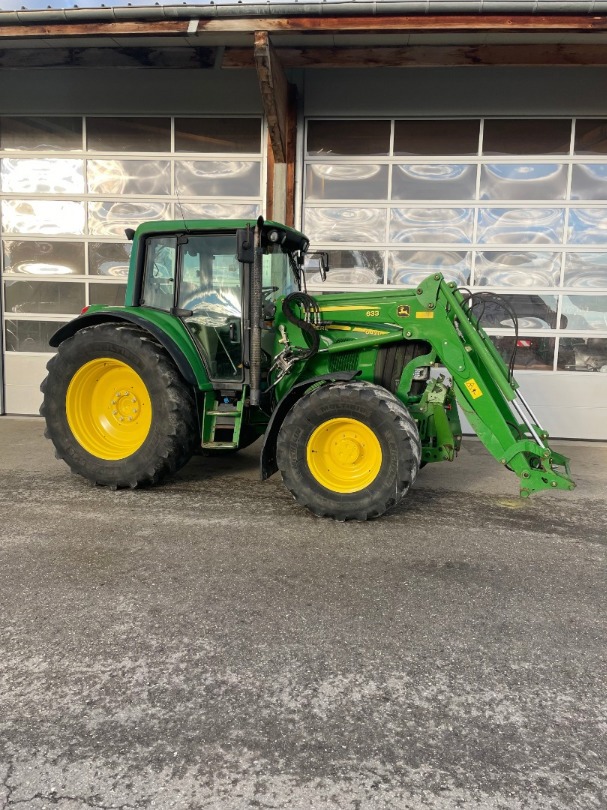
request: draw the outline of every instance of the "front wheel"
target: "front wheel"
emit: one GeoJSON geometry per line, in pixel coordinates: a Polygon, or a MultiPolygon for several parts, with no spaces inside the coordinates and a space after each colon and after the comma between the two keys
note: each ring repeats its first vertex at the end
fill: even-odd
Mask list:
{"type": "Polygon", "coordinates": [[[384,388],[365,382],[339,382],[316,389],[299,400],[287,415],[279,433],[277,445],[277,463],[285,484],[297,501],[317,515],[342,520],[367,520],[380,516],[402,499],[417,476],[421,455],[421,447],[416,424],[402,403],[384,388]]]}
{"type": "Polygon", "coordinates": [[[57,456],[65,461],[73,471],[98,484],[114,487],[135,487],[160,481],[165,475],[176,472],[189,460],[194,450],[198,434],[194,396],[166,352],[154,338],[136,327],[114,323],[106,323],[85,328],[63,343],[48,365],[48,376],[41,386],[44,396],[41,413],[46,419],[46,435],[53,441],[57,456]]]}

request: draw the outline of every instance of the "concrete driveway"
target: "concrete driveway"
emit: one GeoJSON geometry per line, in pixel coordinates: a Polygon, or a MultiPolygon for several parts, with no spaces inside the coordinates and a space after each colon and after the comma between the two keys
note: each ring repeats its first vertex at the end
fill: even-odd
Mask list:
{"type": "Polygon", "coordinates": [[[0,418],[0,808],[128,808],[350,810],[424,808],[564,810],[607,807],[607,722],[605,586],[607,447],[569,444],[579,488],[573,493],[542,493],[527,503],[516,499],[517,481],[470,439],[457,462],[426,468],[399,510],[370,524],[338,524],[314,517],[298,507],[277,478],[259,483],[255,447],[228,459],[195,459],[177,478],[154,490],[112,492],[90,486],[54,459],[39,419],[0,418]]]}

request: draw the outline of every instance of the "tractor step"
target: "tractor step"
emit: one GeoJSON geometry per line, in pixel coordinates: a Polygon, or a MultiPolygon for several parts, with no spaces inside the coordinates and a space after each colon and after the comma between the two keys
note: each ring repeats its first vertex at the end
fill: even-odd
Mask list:
{"type": "Polygon", "coordinates": [[[206,449],[212,449],[221,450],[236,449],[238,446],[238,444],[234,442],[203,442],[201,446],[203,450],[206,449]]]}
{"type": "Polygon", "coordinates": [[[210,411],[206,411],[207,415],[214,416],[224,416],[235,417],[241,414],[238,410],[212,410],[210,411]]]}

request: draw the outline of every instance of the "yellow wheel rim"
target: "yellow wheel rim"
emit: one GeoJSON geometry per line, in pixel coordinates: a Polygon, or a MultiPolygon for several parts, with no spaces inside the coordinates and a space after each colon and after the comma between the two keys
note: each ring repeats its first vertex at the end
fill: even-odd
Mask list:
{"type": "Polygon", "coordinates": [[[120,460],[132,455],[141,447],[149,433],[152,420],[152,407],[149,393],[141,377],[126,363],[110,358],[100,358],[85,363],[74,375],[68,387],[66,398],[66,413],[69,426],[74,436],[82,447],[93,456],[105,460],[120,460]]]}
{"type": "Polygon", "coordinates": [[[370,485],[378,475],[382,465],[382,452],[380,443],[374,431],[362,422],[349,418],[335,418],[322,423],[310,436],[307,446],[307,461],[309,469],[317,482],[330,491],[342,493],[351,493],[359,491],[370,485]]]}

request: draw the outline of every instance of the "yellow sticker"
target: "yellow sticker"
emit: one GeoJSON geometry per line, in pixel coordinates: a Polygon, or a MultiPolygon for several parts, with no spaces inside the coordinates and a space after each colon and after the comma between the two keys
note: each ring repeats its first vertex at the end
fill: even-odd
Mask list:
{"type": "Polygon", "coordinates": [[[364,304],[362,305],[342,305],[320,306],[319,308],[321,312],[353,311],[363,311],[369,310],[373,305],[364,304]]]}
{"type": "Polygon", "coordinates": [[[464,383],[466,387],[470,393],[473,399],[477,399],[483,395],[483,393],[474,378],[470,378],[469,380],[464,383]]]}
{"type": "Polygon", "coordinates": [[[351,331],[364,333],[365,334],[381,336],[389,334],[389,332],[385,330],[380,330],[371,328],[361,327],[354,327],[349,325],[337,324],[332,324],[326,327],[329,331],[332,330],[351,331]]]}
{"type": "Polygon", "coordinates": [[[428,311],[420,311],[416,312],[416,318],[421,319],[430,319],[434,318],[434,312],[428,311]]]}
{"type": "Polygon", "coordinates": [[[352,331],[357,332],[361,332],[365,334],[379,336],[389,334],[388,331],[369,328],[357,327],[353,327],[352,331]]]}

